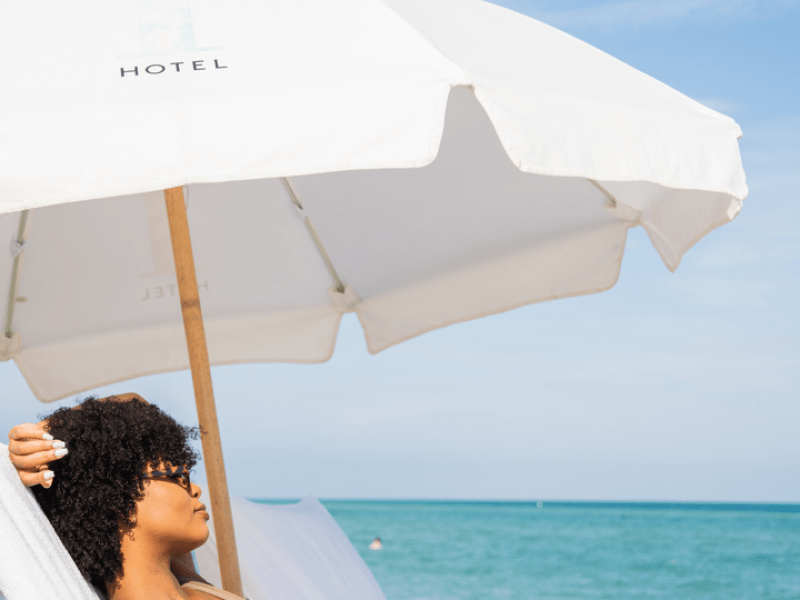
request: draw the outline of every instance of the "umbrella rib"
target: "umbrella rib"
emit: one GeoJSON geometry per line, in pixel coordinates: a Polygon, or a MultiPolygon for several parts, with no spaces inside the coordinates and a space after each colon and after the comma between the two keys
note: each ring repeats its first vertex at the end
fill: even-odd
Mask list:
{"type": "Polygon", "coordinates": [[[587,179],[590,183],[605,195],[611,204],[611,208],[617,208],[617,201],[615,197],[599,183],[595,180],[591,179],[587,179]]]}
{"type": "Polygon", "coordinates": [[[17,302],[17,289],[19,278],[19,271],[22,255],[23,248],[27,237],[26,231],[28,222],[29,210],[22,210],[20,217],[20,221],[16,238],[12,240],[11,251],[14,258],[9,290],[5,326],[5,337],[9,339],[13,337],[14,333],[12,329],[15,306],[17,302]]]}
{"type": "Polygon", "coordinates": [[[334,281],[336,292],[344,294],[345,286],[339,277],[333,265],[327,252],[324,247],[314,226],[304,209],[296,189],[291,181],[288,177],[283,177],[281,180],[289,195],[293,204],[300,214],[330,274],[334,281]]]}

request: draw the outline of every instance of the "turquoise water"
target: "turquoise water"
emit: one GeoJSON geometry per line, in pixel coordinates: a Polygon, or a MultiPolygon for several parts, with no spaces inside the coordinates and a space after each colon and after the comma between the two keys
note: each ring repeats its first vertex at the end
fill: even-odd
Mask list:
{"type": "Polygon", "coordinates": [[[652,504],[616,503],[536,503],[387,501],[322,501],[374,572],[388,600],[518,600],[609,599],[800,600],[800,505],[652,504]],[[376,535],[382,538],[383,550],[371,551],[367,546],[376,535]]]}

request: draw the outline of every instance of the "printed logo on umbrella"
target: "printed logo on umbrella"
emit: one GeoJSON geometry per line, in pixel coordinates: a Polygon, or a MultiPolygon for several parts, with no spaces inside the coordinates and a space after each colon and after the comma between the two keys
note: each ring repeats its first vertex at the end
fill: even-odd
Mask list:
{"type": "Polygon", "coordinates": [[[139,20],[143,50],[144,54],[164,54],[178,52],[188,52],[200,50],[197,46],[195,38],[193,22],[188,0],[138,0],[139,20]]]}
{"type": "MultiPolygon", "coordinates": [[[[142,54],[123,56],[119,58],[131,59],[205,51],[222,50],[222,46],[208,47],[201,47],[197,45],[189,0],[137,0],[138,14],[142,48],[142,54]]],[[[137,77],[141,75],[160,75],[166,73],[179,73],[193,71],[205,71],[229,68],[216,58],[185,61],[160,62],[144,65],[136,64],[120,68],[120,77],[137,77]]]]}

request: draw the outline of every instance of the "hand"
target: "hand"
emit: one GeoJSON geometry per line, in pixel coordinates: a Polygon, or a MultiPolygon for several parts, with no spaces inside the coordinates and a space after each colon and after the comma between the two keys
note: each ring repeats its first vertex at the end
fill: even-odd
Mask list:
{"type": "Polygon", "coordinates": [[[48,489],[52,484],[54,474],[49,468],[49,463],[62,457],[67,454],[64,442],[56,440],[46,431],[47,420],[34,425],[29,423],[14,426],[9,432],[9,453],[11,461],[16,469],[23,484],[29,488],[39,484],[48,489]]]}

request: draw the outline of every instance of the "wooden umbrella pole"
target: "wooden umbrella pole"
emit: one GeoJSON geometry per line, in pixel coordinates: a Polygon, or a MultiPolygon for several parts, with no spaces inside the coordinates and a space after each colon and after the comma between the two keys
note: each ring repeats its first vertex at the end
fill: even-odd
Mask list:
{"type": "Polygon", "coordinates": [[[182,187],[164,190],[183,318],[199,420],[204,432],[201,438],[209,489],[209,494],[215,528],[222,583],[224,590],[243,596],[233,523],[212,386],[208,353],[200,305],[198,289],[182,187]]]}

